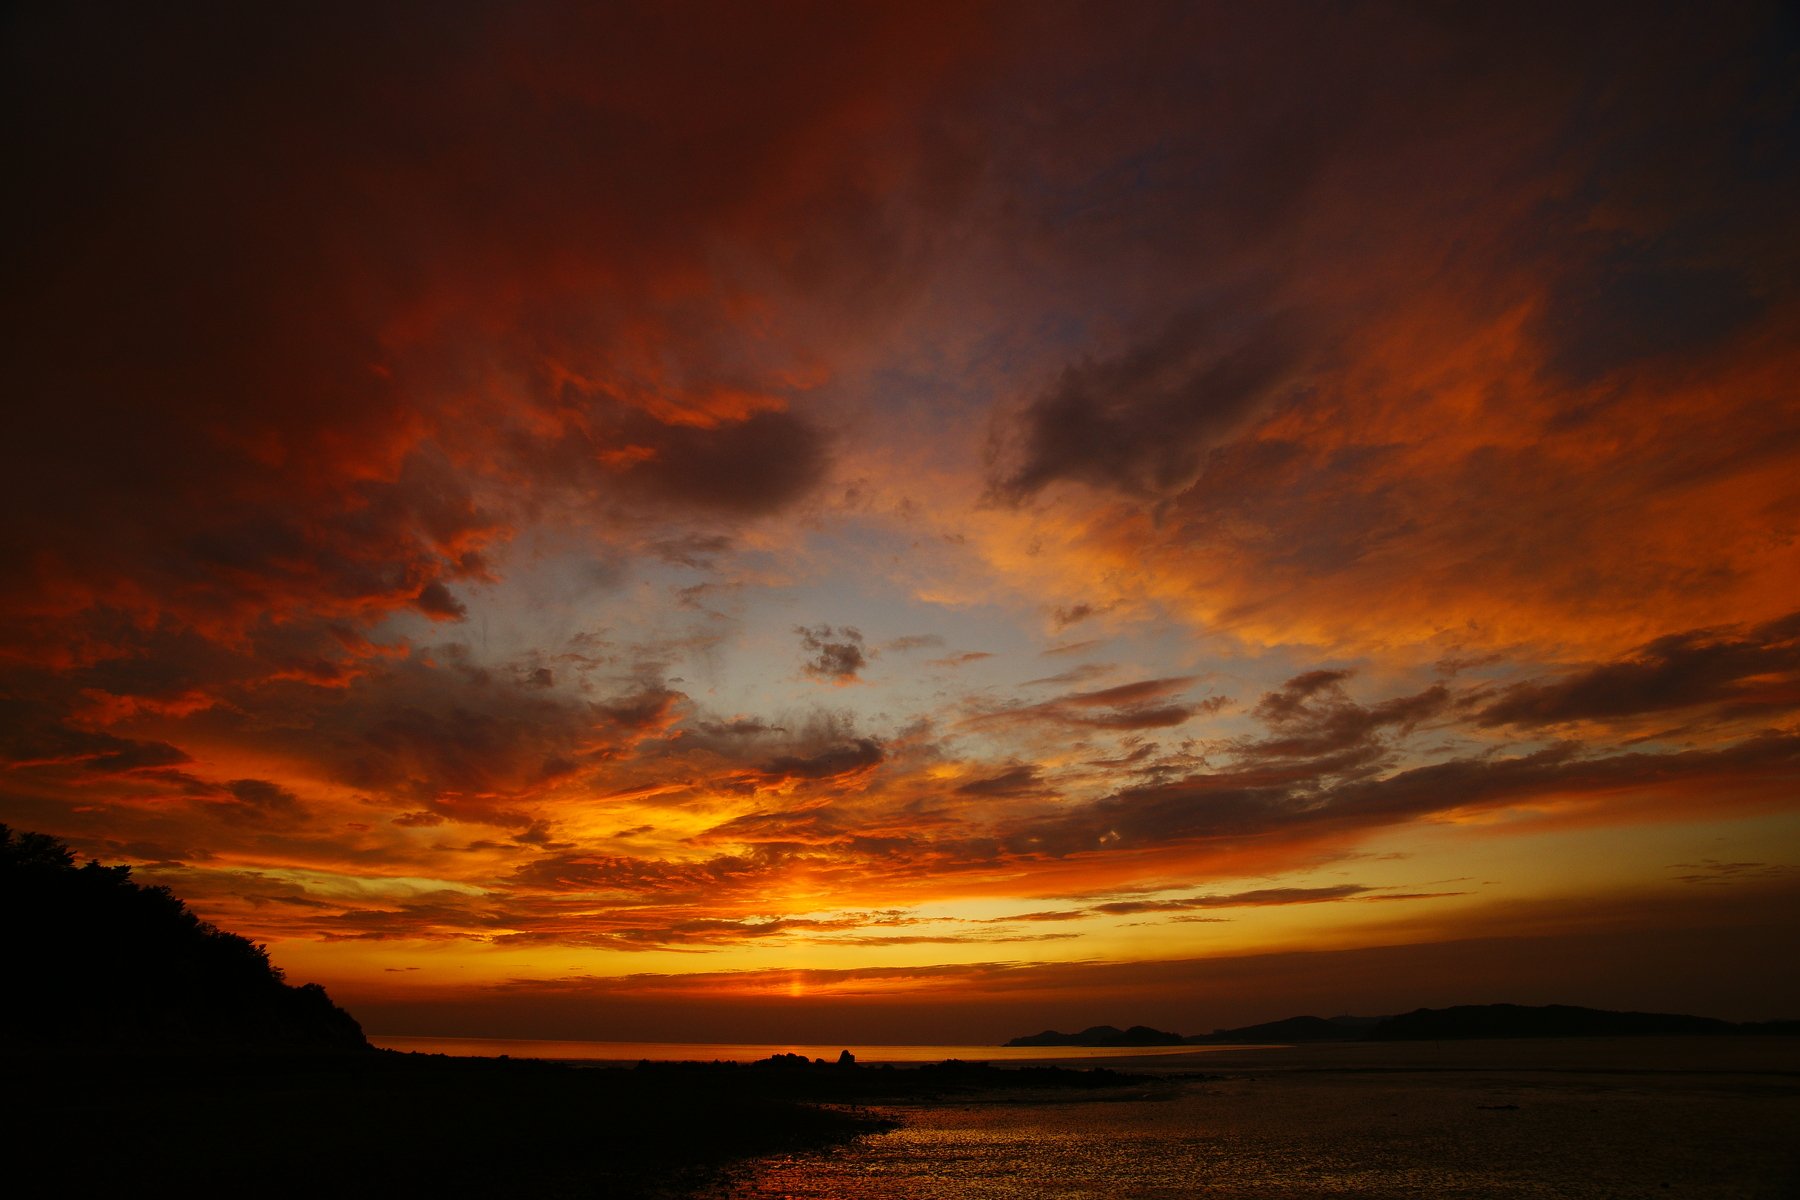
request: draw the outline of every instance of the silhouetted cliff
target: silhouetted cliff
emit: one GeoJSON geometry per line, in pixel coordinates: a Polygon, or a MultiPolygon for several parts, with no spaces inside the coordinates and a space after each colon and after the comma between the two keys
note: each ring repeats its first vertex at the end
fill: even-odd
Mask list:
{"type": "Polygon", "coordinates": [[[0,1045],[7,1048],[368,1050],[360,1025],[317,985],[289,986],[261,947],[199,919],[165,888],[136,885],[127,866],[76,865],[70,849],[49,835],[15,832],[0,824],[0,948],[9,981],[0,991],[0,1045]]]}

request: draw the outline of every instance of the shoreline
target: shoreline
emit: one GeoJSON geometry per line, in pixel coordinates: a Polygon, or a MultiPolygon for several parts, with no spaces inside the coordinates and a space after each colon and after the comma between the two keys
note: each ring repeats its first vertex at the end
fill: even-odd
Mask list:
{"type": "Polygon", "coordinates": [[[1784,1069],[1800,1071],[1800,1038],[1780,1035],[1619,1035],[1598,1037],[1452,1039],[1425,1041],[1229,1044],[1197,1046],[1042,1048],[951,1045],[877,1046],[852,1044],[624,1043],[479,1039],[373,1037],[370,1044],[395,1053],[441,1054],[447,1057],[549,1061],[594,1068],[632,1068],[640,1062],[752,1063],[776,1054],[796,1054],[832,1063],[844,1049],[853,1053],[859,1066],[889,1065],[905,1069],[951,1060],[988,1063],[1000,1068],[1048,1067],[1179,1074],[1226,1070],[1341,1070],[1442,1067],[1460,1070],[1514,1069],[1535,1064],[1604,1067],[1647,1055],[1704,1069],[1731,1062],[1753,1070],[1758,1063],[1787,1063],[1784,1069]],[[600,1058],[593,1048],[634,1047],[638,1052],[600,1058]],[[456,1054],[454,1048],[499,1048],[500,1054],[456,1054]],[[568,1049],[571,1053],[523,1053],[527,1048],[568,1049]],[[443,1050],[407,1049],[413,1042],[449,1047],[443,1050]]]}
{"type": "Polygon", "coordinates": [[[833,1062],[846,1049],[862,1064],[923,1064],[954,1059],[1023,1065],[1059,1065],[1078,1067],[1152,1058],[1184,1058],[1195,1054],[1240,1050],[1243,1046],[1075,1047],[1021,1047],[944,1043],[917,1044],[793,1042],[752,1043],[738,1042],[619,1042],[570,1039],[526,1039],[392,1035],[368,1035],[371,1045],[400,1052],[441,1053],[455,1056],[531,1058],[626,1066],[642,1061],[757,1061],[775,1054],[792,1053],[833,1062]]]}

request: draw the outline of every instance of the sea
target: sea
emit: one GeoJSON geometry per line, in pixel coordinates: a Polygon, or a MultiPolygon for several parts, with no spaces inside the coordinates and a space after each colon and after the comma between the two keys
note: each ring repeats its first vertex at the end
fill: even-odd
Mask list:
{"type": "Polygon", "coordinates": [[[1130,1049],[511,1042],[446,1039],[373,1039],[393,1049],[623,1063],[651,1060],[750,1061],[784,1052],[831,1060],[847,1048],[862,1062],[990,1061],[1103,1065],[1142,1074],[1143,1085],[1104,1093],[974,1094],[874,1108],[895,1127],[836,1148],[744,1162],[700,1195],[706,1200],[1198,1200],[1641,1200],[1646,1197],[1764,1200],[1800,1199],[1800,1038],[1560,1038],[1472,1042],[1130,1049]]]}
{"type": "Polygon", "coordinates": [[[936,1063],[948,1060],[977,1061],[1016,1065],[1050,1063],[1076,1066],[1139,1063],[1162,1057],[1189,1058],[1204,1052],[1241,1048],[1180,1046],[1114,1048],[1082,1047],[1006,1047],[963,1045],[870,1045],[851,1043],[771,1043],[621,1042],[559,1040],[455,1038],[370,1035],[369,1041],[378,1047],[398,1051],[458,1056],[530,1058],[581,1062],[596,1065],[632,1065],[641,1061],[686,1062],[755,1062],[781,1053],[834,1061],[847,1049],[858,1062],[871,1065],[936,1063]]]}

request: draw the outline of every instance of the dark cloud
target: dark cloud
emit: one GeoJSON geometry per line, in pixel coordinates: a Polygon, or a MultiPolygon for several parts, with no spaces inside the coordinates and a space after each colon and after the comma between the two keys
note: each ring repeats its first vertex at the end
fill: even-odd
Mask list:
{"type": "Polygon", "coordinates": [[[986,919],[994,923],[1026,922],[1057,922],[1084,919],[1090,915],[1086,909],[1075,910],[1043,910],[1010,915],[1005,917],[986,919]]]}
{"type": "Polygon", "coordinates": [[[121,857],[129,858],[153,867],[180,868],[191,862],[204,863],[216,860],[217,854],[199,847],[189,848],[173,847],[159,842],[136,840],[108,840],[104,848],[104,859],[109,860],[121,857]]]}
{"type": "Polygon", "coordinates": [[[1747,274],[1730,266],[1682,261],[1661,245],[1624,244],[1599,253],[1561,277],[1551,293],[1542,318],[1547,368],[1573,385],[1586,385],[1616,370],[1659,358],[1693,354],[1719,344],[1753,324],[1768,302],[1747,274]]]}
{"type": "Polygon", "coordinates": [[[717,855],[696,861],[641,858],[590,851],[565,851],[539,856],[515,870],[509,881],[515,886],[548,893],[592,893],[644,897],[679,903],[755,891],[790,869],[816,871],[826,880],[853,868],[824,855],[790,845],[753,845],[741,853],[717,855]]]}
{"type": "Polygon", "coordinates": [[[1227,775],[1193,776],[1171,783],[1128,788],[1077,809],[1052,814],[1008,831],[1004,841],[1013,853],[1061,856],[1076,852],[1176,844],[1199,839],[1248,837],[1283,830],[1302,807],[1292,791],[1293,782],[1227,775]]]}
{"type": "Polygon", "coordinates": [[[441,581],[435,579],[423,587],[414,601],[414,605],[419,611],[436,620],[461,620],[467,616],[466,606],[453,595],[441,581]]]}
{"type": "Polygon", "coordinates": [[[1112,673],[1117,668],[1112,664],[1084,664],[1050,676],[1041,677],[1025,681],[1018,686],[1024,687],[1045,686],[1066,686],[1087,683],[1112,673]]]}
{"type": "Polygon", "coordinates": [[[238,779],[225,784],[219,796],[207,802],[206,807],[213,814],[230,821],[259,825],[296,825],[304,821],[308,814],[297,795],[290,790],[270,781],[255,779],[238,779]]]}
{"type": "Polygon", "coordinates": [[[706,830],[694,840],[698,842],[747,845],[788,850],[802,846],[816,849],[843,846],[851,840],[851,831],[843,816],[826,805],[754,811],[740,815],[706,830]]]}
{"type": "Polygon", "coordinates": [[[226,691],[225,702],[187,717],[192,736],[222,739],[271,758],[308,762],[322,777],[353,788],[392,812],[400,827],[432,823],[429,818],[490,822],[511,830],[528,828],[532,818],[524,811],[550,786],[633,756],[668,735],[687,710],[686,696],[654,678],[637,678],[615,693],[546,687],[532,672],[483,666],[457,643],[370,661],[356,678],[340,688],[243,686],[226,691]]]}
{"type": "Polygon", "coordinates": [[[1192,676],[1146,680],[1094,691],[1070,693],[1035,704],[1019,704],[975,713],[966,720],[975,725],[1027,725],[1040,722],[1104,730],[1124,731],[1170,727],[1182,724],[1198,715],[1217,711],[1228,701],[1222,697],[1212,697],[1196,702],[1175,699],[1196,681],[1192,676]]]}
{"type": "Polygon", "coordinates": [[[875,768],[885,759],[885,752],[880,742],[872,738],[862,737],[806,756],[786,755],[772,759],[759,768],[758,773],[765,782],[776,783],[792,780],[807,780],[840,779],[865,773],[875,768]]]}
{"type": "Polygon", "coordinates": [[[594,711],[616,726],[630,731],[651,731],[664,729],[673,724],[675,710],[687,697],[682,693],[654,683],[641,687],[639,691],[594,705],[594,711]]]}
{"type": "Polygon", "coordinates": [[[525,764],[553,761],[533,754],[528,747],[544,745],[555,736],[548,730],[537,730],[521,722],[518,715],[491,708],[486,711],[458,706],[431,707],[408,705],[341,732],[346,739],[336,748],[347,756],[341,763],[346,782],[361,787],[406,795],[430,796],[442,792],[489,795],[500,791],[517,790],[536,774],[525,764]]]}
{"type": "Polygon", "coordinates": [[[1182,691],[1194,682],[1194,676],[1151,679],[1088,692],[1072,693],[1060,698],[1057,702],[1079,708],[1127,708],[1182,691]]]}
{"type": "Polygon", "coordinates": [[[1573,804],[1583,797],[1614,797],[1635,789],[1644,805],[1702,806],[1715,812],[1727,787],[1747,787],[1753,796],[1782,779],[1800,785],[1800,736],[1769,733],[1720,748],[1669,753],[1620,753],[1584,757],[1567,745],[1509,758],[1459,759],[1372,777],[1359,775],[1335,784],[1310,764],[1300,769],[1217,772],[1122,789],[1094,803],[1058,812],[1007,833],[1007,846],[1017,853],[1063,855],[1084,851],[1137,848],[1214,840],[1242,843],[1269,837],[1295,839],[1350,835],[1444,812],[1490,810],[1555,797],[1573,804]]]}
{"type": "MultiPolygon", "coordinates": [[[[1251,327],[1222,310],[1201,310],[1176,321],[1152,337],[1113,356],[1068,366],[1052,387],[1032,400],[1020,418],[1021,461],[995,481],[999,495],[1021,500],[1062,479],[1133,492],[1161,493],[1187,485],[1196,474],[1208,448],[1234,435],[1274,395],[1278,384],[1293,370],[1297,357],[1295,337],[1284,321],[1267,319],[1251,327]]],[[[1092,614],[1093,608],[1080,604],[1058,619],[1064,627],[1092,614]]]]}
{"type": "Polygon", "coordinates": [[[1022,943],[1071,940],[1082,936],[1076,933],[1054,933],[1016,934],[962,931],[952,935],[835,935],[826,938],[808,939],[823,944],[848,944],[862,946],[992,944],[1022,943]]]}
{"type": "Polygon", "coordinates": [[[794,631],[800,636],[802,648],[811,656],[803,667],[809,676],[832,683],[854,682],[868,661],[862,633],[853,627],[834,628],[827,624],[811,627],[796,626],[794,631]]]}
{"type": "Polygon", "coordinates": [[[658,496],[701,507],[751,515],[773,512],[810,491],[823,478],[828,460],[824,436],[815,425],[793,413],[764,412],[739,421],[706,428],[675,426],[657,428],[648,454],[625,468],[625,478],[658,496]]]}
{"type": "Polygon", "coordinates": [[[1511,686],[1478,713],[1477,721],[1484,726],[1515,725],[1533,727],[1588,720],[1620,720],[1643,714],[1674,711],[1714,705],[1735,716],[1800,707],[1795,691],[1800,670],[1800,615],[1794,615],[1747,630],[1699,630],[1665,636],[1642,646],[1625,658],[1576,671],[1552,682],[1511,686]]]}
{"type": "Polygon", "coordinates": [[[1266,719],[1279,721],[1285,716],[1296,712],[1305,700],[1321,690],[1338,687],[1354,674],[1347,670],[1316,669],[1294,677],[1285,682],[1280,692],[1266,695],[1258,709],[1258,714],[1266,719]]]}
{"type": "Polygon", "coordinates": [[[534,820],[527,828],[513,835],[511,840],[520,845],[530,846],[548,850],[567,850],[575,848],[575,843],[557,840],[552,825],[545,820],[534,820]]]}
{"type": "Polygon", "coordinates": [[[991,776],[970,780],[959,785],[954,789],[957,795],[980,797],[1008,797],[1042,795],[1046,790],[1046,784],[1037,765],[1023,764],[991,776]]]}
{"type": "Polygon", "coordinates": [[[711,736],[737,739],[757,737],[786,732],[784,727],[767,722],[759,718],[740,717],[725,721],[702,721],[696,728],[711,736]]]}
{"type": "Polygon", "coordinates": [[[1576,387],[1649,364],[1688,365],[1756,328],[1774,303],[1794,297],[1792,264],[1799,245],[1787,217],[1800,176],[1800,126],[1795,123],[1795,25],[1759,4],[1738,14],[1741,20],[1702,30],[1675,20],[1657,22],[1628,41],[1609,97],[1595,97],[1578,128],[1590,143],[1577,167],[1579,181],[1562,203],[1576,217],[1612,211],[1614,219],[1575,224],[1538,320],[1549,372],[1576,387]],[[1729,197],[1730,218],[1720,219],[1721,197],[1729,197]]]}
{"type": "Polygon", "coordinates": [[[1728,861],[1705,859],[1698,863],[1677,864],[1669,869],[1685,872],[1674,877],[1684,883],[1716,886],[1766,883],[1771,881],[1784,880],[1800,872],[1800,865],[1783,863],[1728,861]]]}
{"type": "Polygon", "coordinates": [[[949,668],[956,668],[987,659],[995,657],[994,653],[982,651],[967,651],[928,661],[928,665],[949,668]]]}
{"type": "Polygon", "coordinates": [[[1059,632],[1071,626],[1094,616],[1101,615],[1112,610],[1116,606],[1110,604],[1097,606],[1087,602],[1080,602],[1073,605],[1054,608],[1051,613],[1052,622],[1059,632]]]}
{"type": "Polygon", "coordinates": [[[1234,743],[1234,751],[1249,758],[1277,759],[1342,757],[1348,763],[1379,751],[1378,733],[1391,729],[1403,734],[1446,710],[1452,701],[1448,689],[1439,684],[1419,693],[1366,706],[1354,703],[1342,687],[1352,673],[1341,670],[1315,670],[1292,678],[1277,691],[1266,693],[1252,713],[1271,728],[1273,736],[1234,743]]]}
{"type": "Polygon", "coordinates": [[[1047,657],[1054,656],[1073,655],[1083,653],[1103,644],[1105,640],[1097,638],[1062,644],[1050,647],[1042,651],[1042,655],[1047,657]]]}
{"type": "Polygon", "coordinates": [[[945,645],[945,639],[939,635],[926,634],[924,635],[908,635],[897,638],[885,644],[885,649],[903,653],[921,649],[938,648],[945,645]]]}
{"type": "Polygon", "coordinates": [[[181,766],[194,761],[188,753],[166,742],[130,739],[103,732],[78,728],[46,717],[41,707],[22,700],[0,700],[0,760],[12,769],[41,768],[67,769],[95,775],[120,774],[181,766]]]}
{"type": "Polygon", "coordinates": [[[730,535],[714,533],[710,534],[691,533],[677,537],[661,539],[652,543],[649,548],[656,556],[666,562],[699,570],[711,570],[718,558],[731,550],[736,540],[730,535]]]}
{"type": "Polygon", "coordinates": [[[1238,893],[1191,896],[1156,900],[1106,902],[1092,906],[1088,911],[1109,915],[1126,915],[1156,912],[1177,912],[1198,909],[1274,906],[1335,901],[1364,895],[1372,889],[1362,885],[1334,885],[1318,887],[1295,887],[1260,889],[1238,893]]]}
{"type": "Polygon", "coordinates": [[[1159,758],[1161,748],[1158,743],[1146,741],[1139,735],[1129,735],[1120,740],[1121,753],[1112,757],[1087,760],[1087,765],[1109,769],[1130,768],[1159,772],[1167,769],[1165,762],[1159,758]]]}

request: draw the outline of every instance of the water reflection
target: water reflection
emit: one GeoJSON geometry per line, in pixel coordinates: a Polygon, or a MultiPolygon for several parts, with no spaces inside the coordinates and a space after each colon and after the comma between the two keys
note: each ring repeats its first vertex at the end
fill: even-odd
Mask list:
{"type": "Polygon", "coordinates": [[[1800,1125],[1800,1085],[1787,1073],[1632,1069],[1598,1073],[1564,1068],[1546,1070],[1281,1072],[1189,1081],[1152,1100],[969,1104],[888,1109],[904,1126],[833,1153],[778,1159],[742,1173],[714,1195],[732,1200],[997,1200],[1052,1197],[1118,1200],[1299,1197],[1597,1200],[1623,1196],[1786,1197],[1800,1194],[1800,1157],[1789,1134],[1800,1125]]]}

